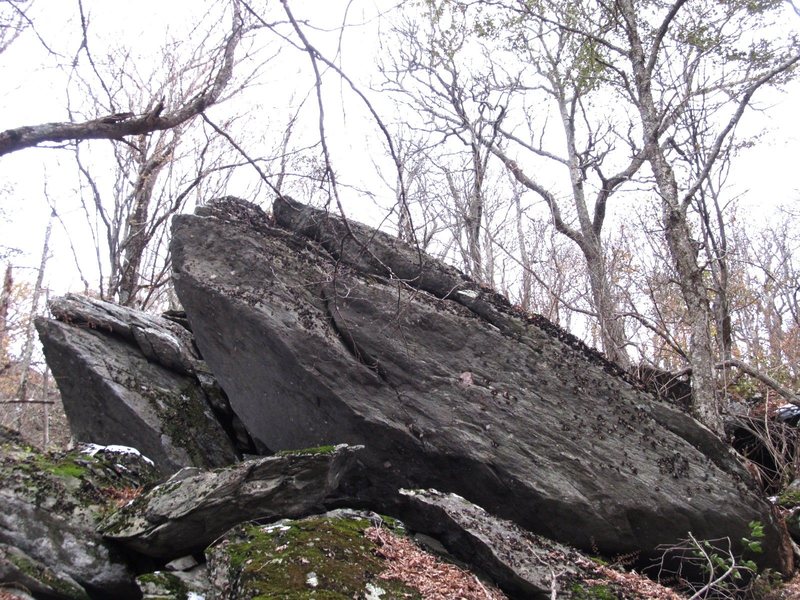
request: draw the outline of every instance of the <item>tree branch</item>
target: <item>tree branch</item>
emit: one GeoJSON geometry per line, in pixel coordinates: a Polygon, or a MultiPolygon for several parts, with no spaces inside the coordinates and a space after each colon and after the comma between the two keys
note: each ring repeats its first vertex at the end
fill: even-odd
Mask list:
{"type": "Polygon", "coordinates": [[[236,48],[242,37],[243,27],[238,2],[234,1],[233,28],[225,43],[222,63],[213,81],[208,88],[194,97],[185,105],[172,112],[162,116],[163,108],[161,103],[146,113],[137,116],[130,113],[119,113],[98,118],[80,123],[56,122],[15,128],[0,132],[0,156],[48,142],[55,143],[78,140],[99,139],[120,140],[126,137],[171,129],[195,117],[217,102],[232,76],[236,48]]]}
{"type": "Polygon", "coordinates": [[[787,387],[783,386],[780,382],[738,359],[731,358],[721,362],[714,366],[718,369],[729,367],[734,367],[763,383],[775,391],[790,403],[800,406],[800,397],[787,387]]]}

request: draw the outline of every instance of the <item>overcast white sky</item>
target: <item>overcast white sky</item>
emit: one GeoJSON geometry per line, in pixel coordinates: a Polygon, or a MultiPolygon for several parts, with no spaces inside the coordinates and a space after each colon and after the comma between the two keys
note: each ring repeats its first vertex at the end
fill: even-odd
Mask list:
{"type": "MultiPolygon", "coordinates": [[[[31,149],[0,158],[0,207],[5,213],[6,223],[0,223],[0,245],[18,247],[26,253],[21,263],[33,267],[38,263],[48,210],[44,197],[45,185],[63,217],[76,216],[74,162],[70,152],[44,149],[31,149]]],[[[800,86],[796,82],[786,93],[760,97],[759,102],[766,112],[749,114],[742,126],[748,133],[763,132],[760,145],[743,156],[734,175],[736,189],[744,192],[743,203],[768,211],[780,204],[800,203],[798,168],[800,160],[800,86]]],[[[39,39],[29,32],[0,57],[0,129],[66,119],[65,94],[68,73],[57,65],[65,61],[50,56],[39,39]]],[[[134,55],[149,56],[168,35],[183,36],[191,15],[199,15],[209,3],[192,0],[139,0],[136,4],[95,0],[84,0],[92,18],[92,30],[131,48],[134,55]]],[[[374,169],[369,160],[369,148],[380,143],[376,129],[368,124],[362,107],[352,107],[344,114],[336,107],[337,87],[329,85],[326,90],[330,104],[328,127],[335,144],[333,158],[336,167],[353,181],[374,182],[374,169]]],[[[79,43],[76,1],[62,0],[38,3],[32,16],[42,39],[57,52],[74,53],[79,43]]],[[[270,83],[261,88],[258,107],[242,106],[241,111],[280,111],[288,95],[270,91],[270,86],[280,86],[283,79],[296,78],[300,88],[310,89],[312,84],[307,55],[288,50],[268,78],[270,83]]],[[[363,83],[369,79],[376,50],[376,29],[366,26],[346,32],[342,64],[349,74],[363,83]]],[[[56,251],[47,279],[56,293],[81,290],[80,280],[72,268],[64,232],[55,227],[53,245],[56,251]]],[[[293,3],[298,16],[326,28],[337,24],[349,2],[342,0],[299,0],[293,3]]],[[[351,7],[350,22],[359,22],[363,15],[374,15],[376,1],[356,0],[351,7]]],[[[90,245],[87,239],[72,240],[86,252],[90,245]]],[[[323,42],[324,33],[309,31],[313,41],[323,42]]],[[[358,214],[357,200],[352,201],[349,207],[358,214]]],[[[227,29],[227,20],[219,25],[227,29]]]]}

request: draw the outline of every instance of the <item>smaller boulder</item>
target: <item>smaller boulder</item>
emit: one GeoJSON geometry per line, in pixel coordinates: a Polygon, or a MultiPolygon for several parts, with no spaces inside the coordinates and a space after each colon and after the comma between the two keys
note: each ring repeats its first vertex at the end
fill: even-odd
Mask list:
{"type": "Polygon", "coordinates": [[[105,542],[95,531],[96,525],[104,515],[134,495],[139,488],[152,482],[156,474],[155,469],[142,456],[128,450],[122,452],[96,447],[64,453],[41,453],[7,441],[0,452],[0,507],[0,541],[5,547],[0,584],[22,585],[32,590],[58,587],[65,595],[50,596],[42,591],[41,597],[81,598],[81,590],[90,595],[119,598],[138,598],[139,594],[134,581],[134,573],[118,550],[105,542]]]}
{"type": "Polygon", "coordinates": [[[32,558],[19,549],[0,543],[0,580],[5,588],[24,590],[38,597],[60,600],[90,600],[86,590],[71,577],[65,573],[56,571],[38,560],[32,558]]]}
{"type": "Polygon", "coordinates": [[[674,592],[640,576],[625,575],[597,563],[577,550],[524,530],[508,520],[500,519],[455,494],[446,494],[429,488],[429,490],[400,490],[408,502],[403,518],[409,527],[439,539],[448,551],[477,570],[486,574],[511,598],[530,599],[637,598],[657,597],[666,600],[679,600],[674,592]]]}
{"type": "Polygon", "coordinates": [[[419,549],[401,531],[393,531],[394,520],[388,528],[377,514],[348,510],[340,510],[299,520],[284,520],[267,525],[245,524],[237,526],[206,551],[210,583],[208,600],[221,600],[231,598],[362,598],[366,600],[441,598],[460,598],[464,600],[501,600],[506,598],[491,585],[480,581],[472,574],[445,563],[419,549]]]}
{"type": "Polygon", "coordinates": [[[273,519],[301,516],[320,511],[324,501],[334,493],[342,476],[351,466],[358,447],[339,445],[252,460],[212,471],[187,468],[177,473],[167,481],[151,489],[109,517],[100,528],[102,535],[146,556],[170,559],[200,551],[235,524],[256,519],[273,519]]]}
{"type": "Polygon", "coordinates": [[[207,596],[208,590],[208,581],[205,566],[199,566],[191,571],[183,572],[158,571],[138,576],[136,581],[141,591],[143,600],[198,600],[207,596]]]}
{"type": "MultiPolygon", "coordinates": [[[[184,466],[217,467],[236,462],[239,456],[231,438],[242,437],[240,431],[228,435],[214,409],[220,412],[221,401],[224,397],[194,348],[191,334],[181,326],[166,319],[94,299],[73,295],[52,300],[50,307],[56,319],[37,318],[36,323],[48,363],[58,384],[73,435],[81,441],[134,446],[152,458],[161,473],[168,476],[184,466]]],[[[221,414],[222,420],[232,420],[233,414],[221,414]]]]}

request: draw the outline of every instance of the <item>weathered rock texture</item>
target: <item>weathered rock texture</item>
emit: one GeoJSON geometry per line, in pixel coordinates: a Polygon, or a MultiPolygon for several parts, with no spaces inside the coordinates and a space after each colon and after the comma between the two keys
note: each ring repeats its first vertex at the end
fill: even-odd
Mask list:
{"type": "Polygon", "coordinates": [[[237,460],[237,453],[233,443],[212,411],[214,406],[224,419],[222,393],[193,349],[191,334],[180,326],[165,319],[90,298],[70,295],[51,301],[50,308],[57,320],[38,318],[36,323],[48,363],[58,383],[73,436],[82,441],[133,446],[152,459],[163,473],[169,474],[185,466],[211,467],[229,464],[237,460]]]}
{"type": "MultiPolygon", "coordinates": [[[[391,237],[351,222],[347,227],[339,220],[284,198],[275,202],[274,213],[279,229],[256,206],[226,198],[191,215],[175,217],[172,246],[176,289],[189,318],[200,350],[253,436],[269,447],[279,449],[333,443],[366,444],[359,479],[349,491],[374,507],[389,504],[398,487],[431,487],[459,494],[494,514],[550,538],[586,549],[594,545],[609,556],[639,550],[646,552],[692,533],[699,538],[729,536],[736,541],[747,534],[749,520],[765,522],[768,538],[764,548],[779,548],[780,535],[769,507],[749,488],[749,478],[725,445],[695,421],[634,387],[614,366],[544,320],[516,314],[504,299],[391,237]]],[[[777,550],[762,557],[765,565],[786,567],[777,550]]]]}
{"type": "Polygon", "coordinates": [[[184,469],[165,482],[151,489],[110,517],[100,528],[104,536],[118,542],[127,548],[149,556],[169,559],[200,551],[234,525],[256,519],[270,519],[301,516],[321,509],[325,501],[337,487],[342,476],[352,464],[356,448],[341,446],[335,448],[294,453],[248,461],[222,469],[211,471],[184,469]]]}
{"type": "Polygon", "coordinates": [[[56,571],[42,562],[32,558],[17,548],[11,547],[0,543],[0,580],[3,584],[5,590],[23,590],[31,593],[40,598],[69,598],[75,600],[89,600],[86,590],[67,574],[56,571]]]}
{"type": "Polygon", "coordinates": [[[93,455],[77,451],[65,454],[39,454],[11,443],[4,443],[0,455],[0,507],[0,543],[5,545],[0,553],[0,583],[8,587],[23,586],[47,598],[83,598],[88,593],[94,598],[137,598],[139,593],[134,581],[134,571],[114,547],[110,546],[95,531],[95,527],[104,512],[112,509],[116,500],[132,488],[147,484],[155,473],[140,455],[131,453],[120,454],[92,448],[93,455]]]}
{"type": "Polygon", "coordinates": [[[494,517],[479,507],[454,494],[443,494],[435,490],[403,490],[403,495],[409,498],[410,506],[404,521],[413,530],[422,531],[440,541],[451,553],[488,575],[500,587],[516,597],[550,599],[554,590],[557,598],[570,598],[573,586],[594,577],[588,558],[575,550],[527,532],[511,522],[494,517]]]}

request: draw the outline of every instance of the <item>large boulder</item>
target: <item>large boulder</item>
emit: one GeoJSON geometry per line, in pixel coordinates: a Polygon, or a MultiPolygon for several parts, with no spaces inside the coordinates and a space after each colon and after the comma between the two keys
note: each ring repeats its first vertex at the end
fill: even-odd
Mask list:
{"type": "Polygon", "coordinates": [[[341,445],[336,447],[320,448],[251,460],[214,471],[185,468],[165,482],[151,489],[109,517],[100,528],[105,537],[139,553],[154,557],[169,559],[200,551],[234,525],[256,519],[271,519],[301,516],[322,510],[323,502],[332,495],[343,475],[351,466],[356,448],[341,445]]]}
{"type": "Polygon", "coordinates": [[[691,531],[697,538],[746,537],[750,520],[764,523],[768,539],[762,564],[785,569],[790,557],[780,551],[782,536],[769,506],[754,491],[749,476],[722,442],[696,421],[637,388],[618,368],[542,318],[518,314],[500,296],[475,284],[459,273],[389,236],[286,199],[277,200],[273,210],[278,226],[254,205],[228,198],[173,220],[172,248],[176,288],[202,353],[253,436],[274,449],[334,443],[365,444],[359,476],[348,492],[358,500],[389,508],[398,499],[397,487],[434,488],[457,494],[536,533],[583,549],[595,548],[610,555],[641,551],[645,556],[661,544],[675,542],[691,531]]]}
{"type": "Polygon", "coordinates": [[[163,318],[90,298],[69,295],[50,302],[50,308],[56,319],[37,318],[36,323],[48,363],[59,386],[65,411],[74,437],[82,441],[104,444],[120,444],[135,447],[153,460],[162,473],[170,474],[185,466],[214,467],[234,463],[238,458],[235,445],[212,410],[213,403],[221,395],[193,347],[191,334],[182,327],[163,318]]]}
{"type": "Polygon", "coordinates": [[[23,587],[44,598],[85,598],[88,594],[95,598],[139,598],[139,592],[134,580],[134,571],[117,548],[105,542],[95,529],[100,519],[142,486],[154,481],[157,472],[148,461],[131,449],[118,448],[84,447],[68,453],[42,454],[7,441],[0,451],[0,507],[0,586],[23,587]]]}

